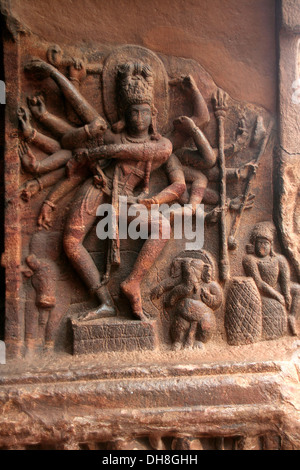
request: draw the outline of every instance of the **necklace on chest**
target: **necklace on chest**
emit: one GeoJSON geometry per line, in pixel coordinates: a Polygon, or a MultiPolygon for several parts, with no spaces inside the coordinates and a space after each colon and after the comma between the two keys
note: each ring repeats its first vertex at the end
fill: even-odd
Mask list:
{"type": "Polygon", "coordinates": [[[150,140],[149,136],[139,137],[133,137],[123,134],[122,137],[122,143],[130,142],[131,143],[144,143],[150,140]]]}

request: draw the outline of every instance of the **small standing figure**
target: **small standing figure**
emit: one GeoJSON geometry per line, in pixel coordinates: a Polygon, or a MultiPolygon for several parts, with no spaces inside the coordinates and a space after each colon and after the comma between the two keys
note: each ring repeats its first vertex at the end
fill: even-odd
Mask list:
{"type": "Polygon", "coordinates": [[[292,335],[297,335],[296,322],[295,316],[300,304],[300,285],[291,282],[289,266],[284,256],[277,254],[273,251],[273,245],[275,228],[271,222],[261,222],[255,226],[252,230],[248,252],[252,253],[244,257],[243,264],[246,275],[253,278],[261,295],[262,307],[262,333],[263,339],[273,339],[281,337],[287,333],[288,326],[292,335]]]}
{"type": "Polygon", "coordinates": [[[167,309],[171,309],[174,316],[170,332],[174,350],[185,348],[202,348],[204,343],[208,342],[211,338],[216,326],[215,318],[213,312],[221,306],[222,300],[222,291],[219,285],[213,279],[213,265],[211,260],[201,252],[194,252],[190,251],[178,256],[173,262],[171,268],[171,276],[157,286],[152,293],[152,297],[158,297],[170,289],[170,293],[166,296],[164,303],[167,309]]]}

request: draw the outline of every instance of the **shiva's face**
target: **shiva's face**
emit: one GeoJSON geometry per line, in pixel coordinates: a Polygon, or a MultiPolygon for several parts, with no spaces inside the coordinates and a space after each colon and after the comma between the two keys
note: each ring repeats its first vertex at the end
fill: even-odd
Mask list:
{"type": "Polygon", "coordinates": [[[255,244],[255,251],[256,255],[262,258],[266,257],[266,256],[270,255],[271,251],[271,243],[268,239],[261,237],[257,237],[255,244]]]}
{"type": "Polygon", "coordinates": [[[137,134],[142,133],[149,130],[150,125],[152,120],[151,109],[148,104],[139,104],[137,105],[131,105],[126,114],[126,119],[127,127],[133,132],[137,134]]]}

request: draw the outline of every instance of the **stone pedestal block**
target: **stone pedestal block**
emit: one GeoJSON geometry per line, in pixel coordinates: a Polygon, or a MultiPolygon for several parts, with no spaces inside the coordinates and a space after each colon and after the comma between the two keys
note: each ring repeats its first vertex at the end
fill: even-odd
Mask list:
{"type": "Polygon", "coordinates": [[[75,355],[101,352],[108,351],[130,351],[153,350],[157,347],[157,334],[155,322],[142,322],[126,319],[128,318],[110,318],[85,322],[72,321],[72,326],[74,338],[73,351],[75,355]]]}

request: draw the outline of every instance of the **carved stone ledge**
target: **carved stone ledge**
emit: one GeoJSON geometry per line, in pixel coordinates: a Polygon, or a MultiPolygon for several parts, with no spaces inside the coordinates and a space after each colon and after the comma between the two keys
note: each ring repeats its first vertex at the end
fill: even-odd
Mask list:
{"type": "Polygon", "coordinates": [[[71,446],[79,448],[117,448],[110,444],[120,438],[125,442],[119,449],[129,448],[124,444],[136,440],[148,441],[144,449],[151,449],[155,436],[163,440],[188,437],[202,441],[219,438],[215,448],[224,447],[224,439],[234,439],[233,448],[247,449],[255,444],[256,448],[268,448],[267,439],[263,440],[262,436],[276,436],[276,448],[293,449],[299,448],[300,437],[298,392],[299,378],[294,364],[285,362],[264,362],[248,364],[222,364],[194,366],[182,364],[151,367],[127,367],[117,370],[94,365],[93,370],[87,370],[83,367],[71,370],[29,372],[14,376],[4,373],[1,378],[0,400],[2,411],[0,419],[0,448],[15,446],[28,449],[35,445],[41,448],[66,448],[71,446]]]}

